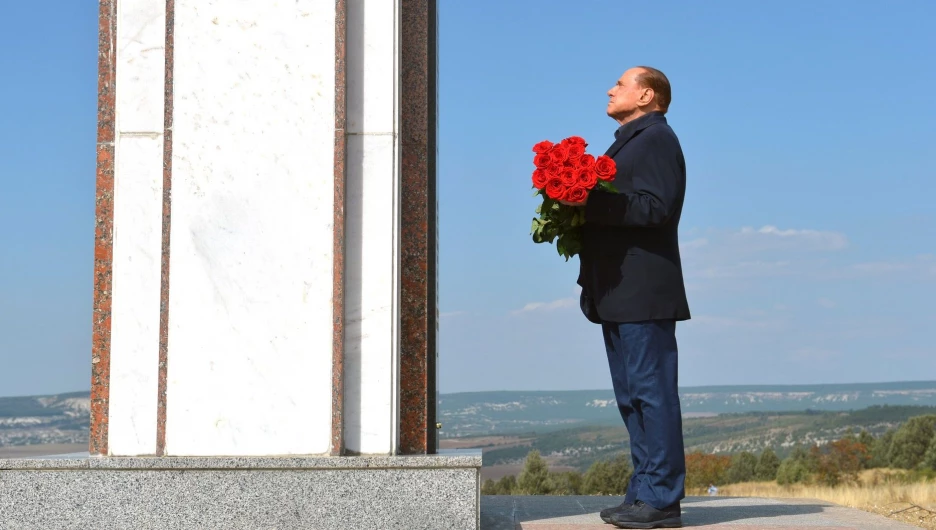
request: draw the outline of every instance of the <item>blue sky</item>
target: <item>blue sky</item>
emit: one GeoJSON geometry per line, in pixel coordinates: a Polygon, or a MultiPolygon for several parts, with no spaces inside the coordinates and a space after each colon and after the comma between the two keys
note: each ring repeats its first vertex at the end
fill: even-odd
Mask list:
{"type": "MultiPolygon", "coordinates": [[[[935,379],[936,351],[929,333],[936,325],[936,206],[936,149],[936,70],[932,66],[936,4],[923,0],[888,3],[851,0],[822,2],[662,1],[648,5],[617,1],[568,2],[533,0],[440,1],[440,391],[606,388],[610,386],[599,329],[583,319],[577,307],[577,261],[564,262],[550,245],[533,245],[528,233],[536,202],[530,195],[531,147],[538,140],[580,135],[600,154],[611,142],[615,124],[604,115],[607,90],[630,65],[649,64],[666,72],[675,87],[669,120],[682,142],[688,165],[688,192],[681,225],[683,256],[693,320],[679,327],[681,384],[780,384],[935,379]]],[[[0,317],[0,395],[32,394],[89,388],[96,112],[97,2],[57,0],[45,3],[13,2],[0,23],[3,119],[0,135],[0,317]]]]}

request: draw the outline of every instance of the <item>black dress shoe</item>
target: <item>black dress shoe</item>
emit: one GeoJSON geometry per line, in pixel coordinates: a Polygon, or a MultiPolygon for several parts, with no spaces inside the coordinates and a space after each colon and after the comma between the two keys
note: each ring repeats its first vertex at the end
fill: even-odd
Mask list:
{"type": "Polygon", "coordinates": [[[638,499],[631,509],[612,513],[609,522],[620,528],[631,529],[678,528],[682,527],[680,502],[678,502],[661,510],[655,508],[643,502],[638,499]]]}
{"type": "Polygon", "coordinates": [[[601,510],[600,515],[601,519],[606,523],[611,523],[611,516],[615,513],[622,511],[627,510],[633,507],[633,503],[625,501],[619,505],[614,507],[608,508],[601,510]]]}

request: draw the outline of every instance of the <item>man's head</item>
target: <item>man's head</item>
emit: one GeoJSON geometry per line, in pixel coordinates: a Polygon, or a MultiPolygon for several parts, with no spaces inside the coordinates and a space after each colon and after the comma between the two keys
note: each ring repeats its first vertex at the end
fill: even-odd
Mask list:
{"type": "Polygon", "coordinates": [[[619,79],[615,85],[608,91],[609,101],[607,108],[607,114],[621,124],[628,122],[650,112],[658,111],[666,113],[671,100],[671,89],[667,77],[659,70],[644,66],[639,66],[627,70],[619,79]]]}

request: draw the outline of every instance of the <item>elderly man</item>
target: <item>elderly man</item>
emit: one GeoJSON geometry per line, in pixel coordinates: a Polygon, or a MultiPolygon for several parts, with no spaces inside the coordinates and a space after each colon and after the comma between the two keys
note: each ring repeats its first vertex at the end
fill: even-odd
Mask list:
{"type": "Polygon", "coordinates": [[[621,528],[671,528],[682,527],[680,501],[684,496],[685,463],[680,404],[677,389],[677,359],[676,322],[690,319],[681,265],[677,234],[686,188],[685,163],[680,144],[665,116],[671,100],[670,83],[663,73],[651,67],[638,67],[627,70],[608,92],[607,114],[619,124],[606,155],[613,158],[618,169],[614,184],[618,193],[592,192],[583,206],[586,220],[578,283],[582,286],[581,307],[588,319],[601,325],[616,399],[629,435],[634,472],[623,504],[601,511],[602,519],[621,528]]]}

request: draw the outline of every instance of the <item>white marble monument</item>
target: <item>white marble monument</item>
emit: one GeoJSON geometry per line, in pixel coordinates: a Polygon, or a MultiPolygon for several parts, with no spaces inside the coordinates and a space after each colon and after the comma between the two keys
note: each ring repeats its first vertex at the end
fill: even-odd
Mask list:
{"type": "Polygon", "coordinates": [[[97,201],[91,438],[89,457],[0,461],[0,527],[31,528],[478,528],[479,453],[439,453],[436,448],[436,8],[434,0],[101,0],[97,201]]]}

